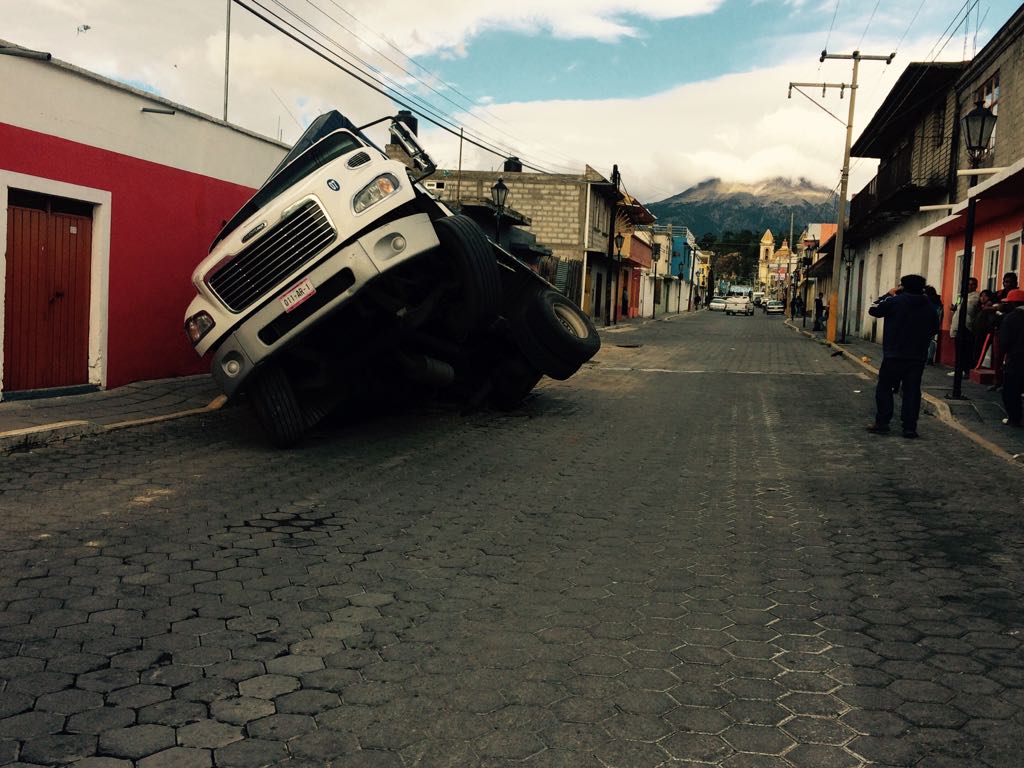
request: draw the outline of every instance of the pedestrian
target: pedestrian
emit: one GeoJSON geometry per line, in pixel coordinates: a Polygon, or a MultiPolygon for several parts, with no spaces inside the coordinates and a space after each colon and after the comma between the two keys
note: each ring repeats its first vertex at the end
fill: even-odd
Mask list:
{"type": "Polygon", "coordinates": [[[918,438],[917,428],[921,399],[921,381],[927,356],[929,341],[938,330],[938,317],[929,299],[925,295],[926,280],[922,275],[911,274],[901,277],[900,285],[879,298],[868,310],[871,316],[884,319],[883,356],[879,371],[875,395],[876,415],[874,422],[867,427],[868,431],[877,434],[889,433],[889,424],[894,414],[894,389],[902,389],[901,416],[903,436],[907,438],[918,438]]]}
{"type": "MultiPolygon", "coordinates": [[[[975,329],[976,321],[980,308],[980,294],[978,290],[978,280],[971,276],[968,280],[968,292],[966,299],[965,328],[961,330],[960,323],[960,305],[964,297],[959,297],[950,307],[952,312],[950,332],[950,337],[956,341],[956,348],[958,352],[956,360],[960,367],[962,376],[967,377],[976,360],[975,349],[975,329]]],[[[954,376],[956,371],[950,371],[948,375],[954,376]]]]}
{"type": "Polygon", "coordinates": [[[1018,283],[1016,272],[1009,272],[1004,274],[1002,282],[1003,288],[995,293],[993,297],[993,304],[985,310],[990,316],[986,318],[992,337],[992,356],[993,382],[988,388],[989,391],[997,391],[1002,387],[1003,379],[1002,361],[1004,356],[998,331],[1000,323],[1005,312],[1004,302],[1010,291],[1017,289],[1018,283]]]}
{"type": "Polygon", "coordinates": [[[1005,313],[1000,324],[999,332],[1000,348],[1005,354],[1005,362],[1003,370],[1003,381],[1002,398],[1007,417],[1002,420],[1005,426],[1022,427],[1022,408],[1021,397],[1024,392],[1024,289],[1011,289],[1002,302],[1005,313]]]}
{"type": "Polygon", "coordinates": [[[930,341],[927,356],[927,365],[935,365],[938,346],[938,329],[940,329],[943,316],[943,304],[941,298],[934,287],[930,285],[926,285],[925,290],[925,294],[931,303],[933,309],[936,313],[938,320],[937,331],[930,341]]]}
{"type": "Polygon", "coordinates": [[[822,323],[824,316],[824,308],[823,293],[819,292],[816,297],[814,303],[814,323],[812,331],[823,331],[822,323]]]}

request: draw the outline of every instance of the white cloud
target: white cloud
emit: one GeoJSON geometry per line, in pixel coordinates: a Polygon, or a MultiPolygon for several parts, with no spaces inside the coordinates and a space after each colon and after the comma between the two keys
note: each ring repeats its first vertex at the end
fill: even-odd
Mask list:
{"type": "Polygon", "coordinates": [[[344,16],[345,24],[353,24],[353,16],[371,29],[385,31],[390,41],[413,57],[442,52],[458,55],[473,38],[490,29],[536,34],[550,34],[561,39],[590,38],[608,42],[639,34],[629,19],[636,18],[663,20],[711,13],[721,6],[724,0],[557,0],[521,0],[511,3],[506,0],[434,0],[430,2],[382,3],[377,0],[359,0],[345,4],[351,16],[344,16]]]}
{"type": "MultiPolygon", "coordinates": [[[[546,158],[562,166],[566,161],[580,173],[585,162],[609,176],[612,164],[618,164],[629,192],[649,202],[667,197],[712,176],[737,181],[752,182],[775,176],[807,178],[830,188],[838,182],[846,128],[805,100],[786,100],[787,85],[804,71],[803,61],[674,88],[643,99],[617,99],[582,101],[554,101],[492,105],[487,112],[513,128],[517,136],[541,137],[516,146],[524,158],[546,158]]],[[[454,168],[458,155],[457,139],[436,129],[421,126],[421,133],[438,163],[454,168]]],[[[475,148],[464,147],[463,167],[495,168],[501,159],[475,148]]],[[[868,181],[873,173],[873,165],[861,164],[851,190],[868,181]]],[[[864,125],[874,105],[865,102],[860,124],[864,125]]]]}
{"type": "MultiPolygon", "coordinates": [[[[849,81],[850,62],[817,62],[825,31],[816,27],[831,21],[835,0],[824,0],[819,8],[804,4],[795,19],[817,17],[811,32],[794,23],[794,34],[758,43],[768,67],[672,88],[646,97],[497,103],[492,95],[480,100],[473,116],[456,116],[468,129],[514,147],[513,153],[548,169],[581,173],[585,163],[608,175],[616,162],[630,191],[645,200],[661,199],[711,176],[747,182],[773,176],[805,177],[830,188],[839,181],[847,103],[831,92],[822,103],[841,118],[840,123],[799,95],[785,99],[789,81],[849,81]]],[[[153,87],[161,95],[212,115],[222,114],[224,68],[224,0],[148,0],[144,3],[119,0],[0,0],[5,6],[3,36],[101,74],[153,87]],[[80,23],[92,26],[88,33],[76,33],[80,23]]],[[[321,18],[321,28],[360,57],[371,58],[405,86],[443,91],[447,86],[416,70],[425,86],[380,58],[373,47],[408,69],[413,66],[352,18],[387,33],[397,49],[412,55],[466,56],[468,43],[486,29],[499,28],[537,35],[607,39],[633,35],[637,19],[669,19],[713,12],[724,0],[488,0],[353,0],[344,3],[318,0],[334,21],[321,18]],[[345,37],[340,24],[358,32],[361,39],[345,37]]],[[[249,129],[290,142],[319,111],[337,107],[360,123],[394,111],[393,100],[364,87],[235,6],[232,13],[230,120],[249,129]]],[[[926,3],[907,42],[901,39],[920,0],[891,0],[871,24],[870,53],[901,49],[894,66],[863,63],[854,133],[859,134],[908,61],[923,59],[936,50],[937,32],[914,35],[914,30],[943,28],[955,10],[947,3],[926,3]]],[[[867,21],[863,16],[844,19],[845,3],[828,35],[830,50],[849,52],[861,44],[867,21]]],[[[457,138],[420,121],[426,149],[442,164],[453,168],[458,160],[457,138]]],[[[498,168],[501,158],[466,146],[463,167],[498,168]]],[[[851,194],[874,174],[874,162],[856,161],[851,178],[851,194]]],[[[609,47],[608,66],[644,68],[648,62],[623,59],[618,48],[609,47]]],[[[962,38],[947,45],[944,58],[960,56],[962,38]]],[[[289,0],[297,12],[308,4],[289,0]]],[[[790,7],[800,7],[802,0],[785,0],[790,7]]]]}

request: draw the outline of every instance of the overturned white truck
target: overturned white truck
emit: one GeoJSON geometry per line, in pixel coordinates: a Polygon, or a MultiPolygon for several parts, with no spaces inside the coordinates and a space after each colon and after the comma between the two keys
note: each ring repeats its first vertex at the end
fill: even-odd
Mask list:
{"type": "Polygon", "coordinates": [[[391,138],[412,158],[412,168],[385,155],[363,132],[340,113],[332,110],[314,121],[258,191],[224,226],[191,278],[197,293],[186,312],[185,331],[197,354],[212,353],[212,375],[229,398],[244,392],[273,444],[291,446],[340,403],[398,383],[504,409],[515,408],[543,376],[566,380],[599,350],[600,340],[592,322],[576,305],[521,262],[489,240],[472,219],[455,214],[418,184],[436,168],[407,126],[398,117],[388,118],[391,138]]]}

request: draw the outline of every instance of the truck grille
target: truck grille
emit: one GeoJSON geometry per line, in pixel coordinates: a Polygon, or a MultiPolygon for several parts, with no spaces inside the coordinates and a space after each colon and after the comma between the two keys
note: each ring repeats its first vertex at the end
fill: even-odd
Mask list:
{"type": "Polygon", "coordinates": [[[291,273],[310,261],[336,237],[336,231],[317,202],[311,199],[307,201],[257,241],[240,252],[207,280],[209,287],[231,311],[239,312],[250,306],[291,273]]]}

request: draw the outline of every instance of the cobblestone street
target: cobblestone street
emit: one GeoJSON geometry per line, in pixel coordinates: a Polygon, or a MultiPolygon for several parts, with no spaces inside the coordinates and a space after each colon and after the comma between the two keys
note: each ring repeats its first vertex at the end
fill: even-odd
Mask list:
{"type": "Polygon", "coordinates": [[[565,383],[546,380],[520,411],[462,414],[443,406],[388,406],[369,419],[337,418],[294,451],[271,450],[245,407],[130,429],[0,458],[0,765],[164,766],[560,766],[801,768],[1020,766],[1024,760],[1024,533],[1020,472],[932,418],[921,418],[921,440],[869,436],[874,384],[859,368],[785,327],[781,318],[703,313],[607,331],[596,361],[565,383]]]}

